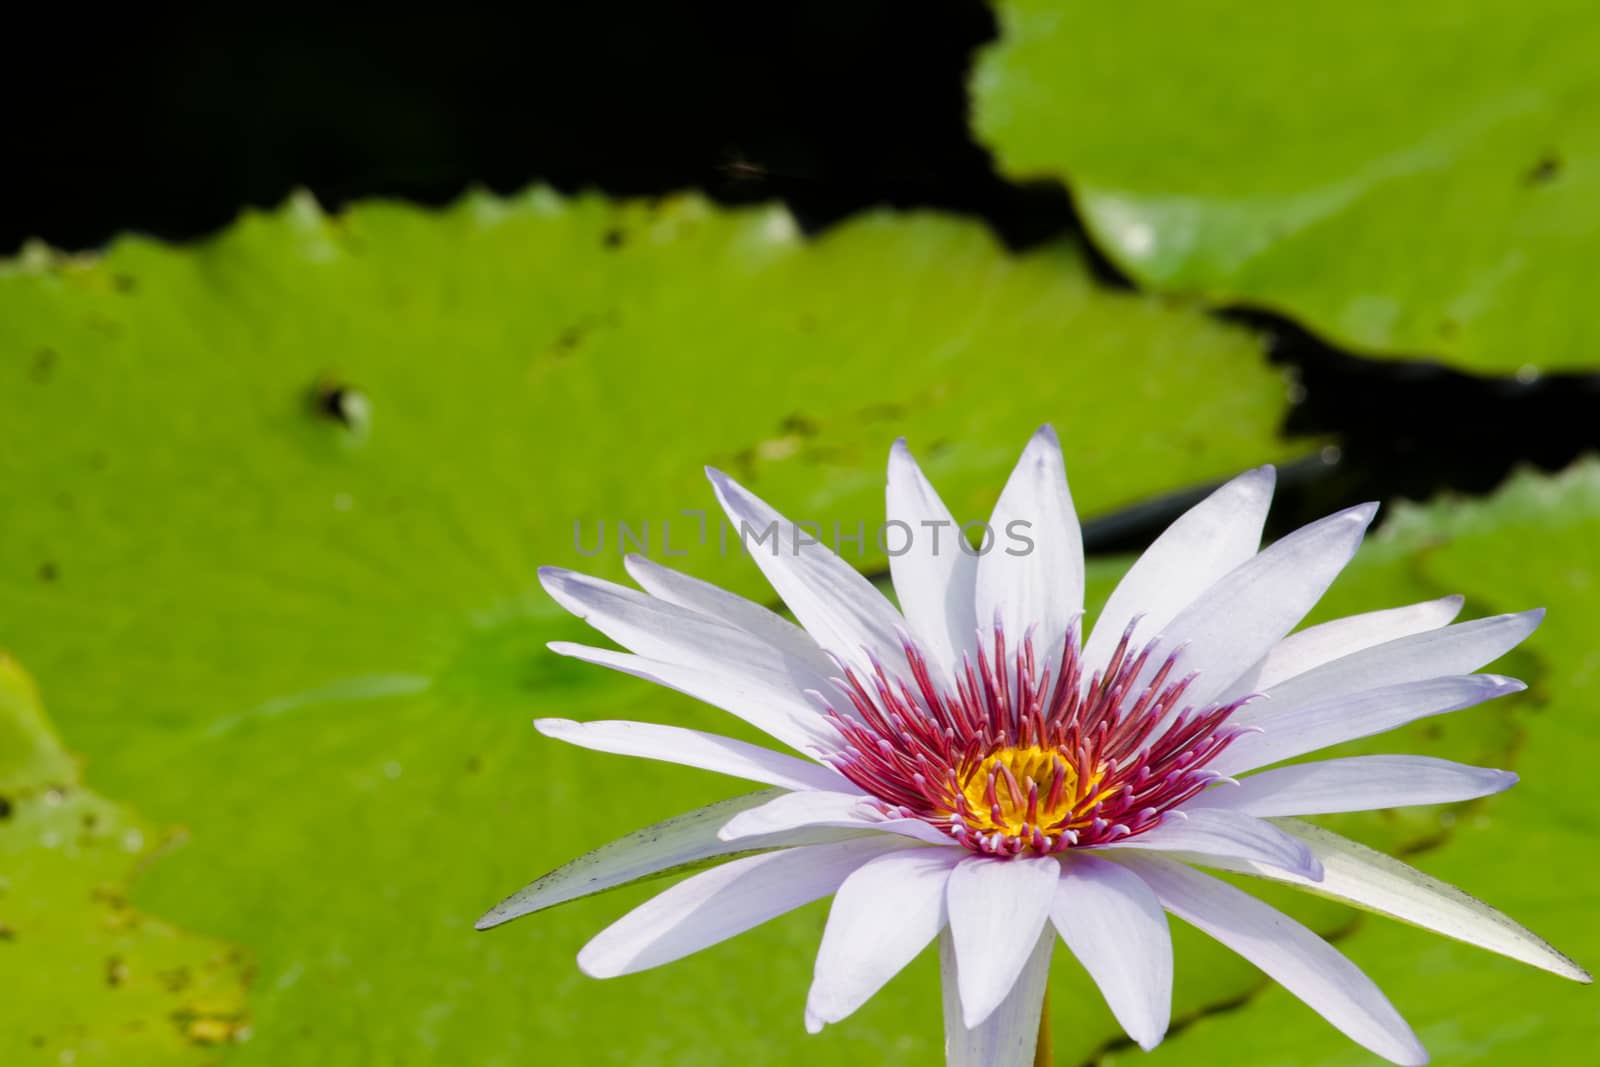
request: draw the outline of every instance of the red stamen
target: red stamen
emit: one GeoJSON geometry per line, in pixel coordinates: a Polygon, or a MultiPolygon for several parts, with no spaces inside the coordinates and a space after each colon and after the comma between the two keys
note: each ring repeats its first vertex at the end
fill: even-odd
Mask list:
{"type": "Polygon", "coordinates": [[[1243,732],[1227,722],[1243,701],[1197,709],[1182,702],[1194,676],[1171,680],[1180,653],[1171,651],[1146,681],[1141,681],[1156,648],[1131,648],[1133,625],[1125,631],[1104,670],[1085,673],[1076,620],[1061,642],[1060,654],[1037,658],[1031,631],[1009,654],[1004,632],[996,625],[988,649],[981,646],[955,670],[953,687],[932,669],[923,649],[907,639],[903,677],[874,661],[870,676],[843,668],[838,683],[847,704],[828,712],[844,743],[827,761],[901,817],[915,817],[943,830],[964,847],[991,855],[1046,854],[1143,833],[1216,780],[1204,767],[1243,732]]]}

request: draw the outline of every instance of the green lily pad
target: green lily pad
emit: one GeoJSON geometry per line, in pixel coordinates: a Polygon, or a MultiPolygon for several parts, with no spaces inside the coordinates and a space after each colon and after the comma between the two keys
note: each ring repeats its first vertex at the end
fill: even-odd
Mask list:
{"type": "Polygon", "coordinates": [[[1600,126],[1590,118],[1600,104],[1600,26],[1589,5],[1566,1],[1388,4],[1374,0],[1257,10],[1218,5],[1097,5],[1068,9],[1047,0],[1000,0],[1001,42],[983,54],[973,79],[976,128],[1012,176],[1051,176],[1069,183],[1097,242],[1131,277],[1154,289],[1280,311],[1352,349],[1376,356],[1430,356],[1480,372],[1600,367],[1600,328],[1588,310],[1587,264],[1600,233],[1600,126]]]}
{"type": "MultiPolygon", "coordinates": [[[[1600,656],[1591,637],[1600,585],[1600,464],[1590,460],[1557,477],[1521,474],[1491,499],[1478,502],[1446,501],[1404,512],[1384,535],[1413,546],[1423,580],[1465,591],[1475,604],[1499,611],[1545,604],[1550,617],[1524,648],[1537,662],[1529,692],[1504,703],[1516,710],[1520,730],[1510,763],[1523,780],[1509,792],[1471,809],[1451,826],[1447,844],[1413,859],[1417,865],[1504,910],[1592,969],[1600,959],[1600,936],[1591,920],[1600,818],[1592,797],[1593,766],[1600,757],[1600,729],[1592,712],[1600,692],[1600,656]]],[[[1587,1063],[1600,1034],[1600,1003],[1593,990],[1400,924],[1368,915],[1342,941],[1342,946],[1385,990],[1441,1064],[1587,1063]]],[[[1164,1045],[1154,1063],[1230,1062],[1244,1065],[1293,1063],[1329,1067],[1380,1062],[1310,1017],[1310,1011],[1281,991],[1270,988],[1239,1012],[1206,1018],[1164,1045]]]]}
{"type": "MultiPolygon", "coordinates": [[[[509,200],[473,195],[443,213],[375,202],[330,219],[302,199],[190,248],[126,238],[100,257],[64,259],[38,251],[0,271],[0,635],[42,680],[63,734],[95,783],[157,825],[185,827],[158,862],[118,882],[138,908],[242,948],[254,965],[249,1041],[227,1047],[229,1063],[695,1063],[930,1062],[939,1054],[938,996],[929,959],[851,1022],[808,1040],[800,1016],[824,910],[817,906],[661,972],[602,984],[583,978],[572,961],[579,945],[651,886],[576,904],[486,935],[471,928],[482,909],[528,880],[613,836],[749,787],[689,770],[580,752],[536,737],[534,716],[635,717],[740,732],[725,716],[676,696],[547,654],[544,642],[587,633],[536,589],[535,567],[549,562],[620,575],[619,520],[663,557],[666,522],[683,569],[765,597],[757,571],[682,512],[713,506],[700,464],[726,466],[794,516],[848,532],[879,521],[887,444],[906,433],[957,514],[983,516],[1028,433],[1046,419],[1060,425],[1085,515],[1286,455],[1276,436],[1286,390],[1250,333],[1170,302],[1102,291],[1070,245],[1011,257],[977,225],[933,215],[864,217],[811,244],[778,209],[719,210],[693,197],[643,205],[535,191],[509,200]],[[603,521],[606,548],[586,556],[603,521]]],[[[67,897],[61,922],[95,922],[96,904],[67,897]]],[[[5,999],[0,1020],[11,1033],[30,1009],[5,999]]],[[[855,560],[882,564],[869,536],[855,560]]]]}
{"type": "Polygon", "coordinates": [[[0,1058],[7,1064],[141,1065],[214,1063],[219,1049],[248,1036],[245,989],[250,969],[241,949],[190,933],[128,905],[124,887],[139,866],[160,859],[161,840],[155,829],[125,808],[83,787],[71,757],[59,744],[41,708],[34,685],[14,660],[0,653],[0,845],[0,976],[6,991],[0,1058]]]}

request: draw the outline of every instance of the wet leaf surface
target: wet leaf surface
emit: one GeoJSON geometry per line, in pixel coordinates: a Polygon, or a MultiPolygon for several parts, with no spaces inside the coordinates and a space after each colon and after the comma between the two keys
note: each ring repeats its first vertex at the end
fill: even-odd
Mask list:
{"type": "MultiPolygon", "coordinates": [[[[618,520],[662,558],[665,521],[684,570],[766,597],[755,570],[681,512],[714,506],[699,466],[722,465],[796,517],[868,534],[855,562],[872,568],[888,442],[907,434],[958,515],[984,516],[1028,432],[1047,419],[1062,427],[1080,509],[1087,515],[1293,453],[1275,437],[1286,389],[1250,334],[1176,303],[1102,291],[1070,245],[1007,256],[979,226],[932,215],[864,217],[807,244],[780,210],[717,211],[695,198],[631,205],[538,192],[508,200],[475,196],[442,213],[375,203],[329,219],[301,200],[189,249],[122,240],[102,258],[31,257],[0,277],[0,637],[42,681],[61,732],[95,784],[158,826],[185,829],[157,864],[107,874],[137,910],[241,947],[253,965],[249,1041],[227,1047],[229,1063],[524,1062],[556,1055],[582,1063],[931,1062],[941,1040],[932,964],[924,959],[856,1019],[808,1040],[800,1015],[824,912],[819,905],[661,972],[601,984],[582,977],[572,959],[584,940],[655,887],[638,887],[482,934],[471,923],[505,893],[607,839],[748,786],[692,771],[567,749],[533,733],[534,716],[633,717],[732,731],[726,715],[546,653],[545,641],[587,635],[536,588],[535,567],[552,562],[619,576],[618,520]]],[[[98,923],[102,907],[68,897],[60,922],[98,923]]]]}
{"type": "Polygon", "coordinates": [[[1098,245],[1139,283],[1155,289],[1280,312],[1349,349],[1380,357],[1433,357],[1478,372],[1508,375],[1522,368],[1592,369],[1600,365],[1600,330],[1588,309],[1584,267],[1600,234],[1600,128],[1592,120],[1600,89],[1593,58],[1600,35],[1589,5],[1573,1],[1393,4],[1365,0],[1321,7],[1247,11],[1224,5],[1101,5],[1069,11],[1047,0],[1004,0],[1000,41],[983,53],[972,80],[976,129],[1012,178],[1056,178],[1069,184],[1098,245]]]}

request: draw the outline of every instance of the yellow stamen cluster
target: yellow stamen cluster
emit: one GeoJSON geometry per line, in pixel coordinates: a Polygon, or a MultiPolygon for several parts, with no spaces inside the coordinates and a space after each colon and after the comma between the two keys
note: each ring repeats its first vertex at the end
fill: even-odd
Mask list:
{"type": "Polygon", "coordinates": [[[1036,829],[1049,833],[1072,828],[1077,814],[1091,807],[1104,796],[1097,791],[1105,772],[1101,767],[1084,779],[1072,762],[1055,749],[1032,746],[1002,748],[992,753],[975,766],[960,783],[966,810],[961,812],[971,830],[985,834],[999,832],[1008,837],[1015,835],[1029,836],[1036,829]]]}

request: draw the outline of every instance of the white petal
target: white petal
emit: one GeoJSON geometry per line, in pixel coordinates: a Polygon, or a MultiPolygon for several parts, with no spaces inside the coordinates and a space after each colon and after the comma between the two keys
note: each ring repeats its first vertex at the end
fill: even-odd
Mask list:
{"type": "Polygon", "coordinates": [[[1033,435],[1003,490],[990,519],[992,545],[977,563],[976,612],[978,626],[986,631],[999,619],[1010,648],[1018,647],[1028,629],[1033,626],[1033,648],[1043,654],[1055,649],[1071,623],[1083,611],[1084,565],[1081,531],[1068,487],[1060,446],[1053,427],[1046,425],[1033,435]]]}
{"type": "Polygon", "coordinates": [[[475,923],[476,929],[485,930],[522,916],[665,872],[701,863],[716,857],[757,848],[830,842],[851,836],[845,831],[821,829],[810,831],[805,838],[791,832],[778,838],[748,838],[732,844],[718,838],[718,829],[737,813],[768,802],[777,792],[769,790],[714,803],[628,834],[565,864],[503,900],[475,923]]]}
{"type": "Polygon", "coordinates": [[[1141,680],[1148,680],[1166,654],[1183,644],[1176,677],[1190,671],[1201,672],[1185,696],[1186,704],[1203,705],[1227,690],[1303,619],[1355,552],[1376,511],[1376,504],[1366,504],[1339,512],[1285,536],[1217,581],[1185,608],[1161,631],[1160,655],[1153,655],[1141,680]]]}
{"type": "Polygon", "coordinates": [[[1173,852],[1184,854],[1195,862],[1213,865],[1219,860],[1243,859],[1287,870],[1315,879],[1319,868],[1309,851],[1303,844],[1263,820],[1233,811],[1201,809],[1190,812],[1171,812],[1154,829],[1096,848],[1100,850],[1173,852]]]}
{"type": "Polygon", "coordinates": [[[1247,959],[1356,1042],[1397,1064],[1416,1065],[1427,1063],[1427,1054],[1406,1022],[1372,981],[1344,956],[1309,929],[1236,888],[1172,861],[1139,855],[1127,864],[1152,887],[1167,909],[1247,959]]]}
{"type": "Polygon", "coordinates": [[[625,648],[644,657],[718,674],[735,674],[798,693],[811,689],[829,690],[829,675],[813,669],[800,659],[787,655],[764,639],[720,619],[705,615],[622,585],[554,567],[542,567],[538,573],[543,587],[559,604],[625,648]]]}
{"type": "Polygon", "coordinates": [[[1055,937],[1049,929],[1041,931],[1010,993],[982,1024],[968,1028],[963,1018],[963,1001],[960,992],[960,968],[951,929],[947,927],[940,937],[940,954],[946,1067],[1027,1067],[1034,1063],[1039,1025],[1055,937]]]}
{"type": "Polygon", "coordinates": [[[889,557],[891,577],[908,627],[935,661],[952,675],[965,654],[974,651],[978,621],[974,605],[977,556],[969,549],[947,507],[921,471],[902,438],[896,441],[890,453],[886,494],[886,520],[906,525],[893,536],[907,539],[907,550],[889,557]]]}
{"type": "Polygon", "coordinates": [[[947,889],[952,936],[960,968],[959,986],[965,1026],[970,1029],[981,1025],[1007,996],[1029,959],[1048,914],[1061,866],[1053,856],[1001,860],[976,854],[962,861],[953,872],[947,889]]]}
{"type": "Polygon", "coordinates": [[[945,896],[950,872],[966,851],[962,849],[917,849],[891,853],[870,861],[848,876],[835,895],[815,964],[814,976],[806,1004],[807,1029],[813,1032],[845,1018],[862,1006],[927,946],[945,926],[947,919],[945,896]]]}
{"type": "Polygon", "coordinates": [[[832,750],[837,740],[837,732],[801,691],[778,687],[755,675],[691,668],[621,652],[566,642],[551,642],[548,647],[553,652],[617,670],[676,690],[725,710],[796,750],[832,750]]]}
{"type": "Polygon", "coordinates": [[[1440,628],[1450,623],[1459,614],[1465,597],[1451,595],[1434,600],[1346,617],[1319,624],[1291,634],[1275,646],[1254,669],[1243,677],[1223,699],[1229,699],[1269,689],[1293,677],[1356,652],[1399,638],[1440,628]]]}
{"type": "Polygon", "coordinates": [[[612,977],[652,968],[697,952],[834,892],[849,874],[869,860],[904,845],[890,838],[868,838],[794,848],[734,860],[684,881],[650,899],[598,934],[579,953],[578,964],[585,973],[597,978],[612,977]]]}
{"type": "Polygon", "coordinates": [[[535,727],[545,736],[597,751],[658,760],[699,768],[793,790],[836,789],[849,783],[831,768],[720,735],[680,727],[627,721],[581,721],[547,718],[535,721],[535,727]]]}
{"type": "Polygon", "coordinates": [[[1501,792],[1518,781],[1513,772],[1477,767],[1430,757],[1395,755],[1377,755],[1342,758],[1295,765],[1260,772],[1232,784],[1215,785],[1183,805],[1190,814],[1201,808],[1235,811],[1262,817],[1337,813],[1416,805],[1458,802],[1501,792]]]}
{"type": "Polygon", "coordinates": [[[1235,721],[1246,724],[1286,707],[1334,696],[1444,676],[1468,674],[1497,659],[1524,639],[1543,621],[1543,608],[1525,612],[1483,618],[1392,640],[1349,655],[1303,673],[1265,691],[1271,700],[1242,709],[1235,721]]]}
{"type": "Polygon", "coordinates": [[[1351,740],[1380,733],[1418,719],[1457,710],[1527,688],[1521,681],[1495,675],[1484,674],[1434,678],[1321,700],[1299,706],[1282,706],[1267,700],[1250,724],[1263,732],[1239,736],[1207,766],[1221,774],[1232,775],[1351,740]]]}
{"type": "Polygon", "coordinates": [[[1275,482],[1274,468],[1265,466],[1240,475],[1213,492],[1170,525],[1135,562],[1108,599],[1085,646],[1083,661],[1091,670],[1105,665],[1133,618],[1141,617],[1131,647],[1161,631],[1175,616],[1209,586],[1257,553],[1275,482]]]}
{"type": "Polygon", "coordinates": [[[873,658],[890,667],[904,664],[902,640],[903,619],[886,598],[867,579],[839,557],[723,473],[707,467],[707,475],[733,527],[733,534],[746,546],[779,596],[816,641],[859,669],[869,672],[873,658]],[[774,540],[757,543],[769,528],[774,531],[774,540]]]}
{"type": "Polygon", "coordinates": [[[1173,953],[1167,919],[1153,891],[1135,874],[1123,867],[1091,855],[1077,854],[1065,863],[1051,909],[1051,920],[1072,952],[1096,982],[1114,1016],[1136,1043],[1148,1051],[1160,1043],[1170,1022],[1173,975],[1173,953]]]}
{"type": "Polygon", "coordinates": [[[805,828],[831,827],[898,834],[934,845],[951,846],[955,843],[949,835],[920,820],[909,818],[888,819],[874,809],[872,800],[858,792],[806,791],[780,795],[760,806],[741,813],[729,821],[719,833],[723,840],[734,841],[744,838],[772,835],[805,828]]]}
{"type": "Polygon", "coordinates": [[[1306,843],[1323,865],[1324,878],[1315,884],[1282,872],[1259,869],[1244,863],[1230,869],[1289,884],[1427,929],[1576,981],[1589,983],[1591,975],[1542,939],[1497,910],[1458,889],[1396,859],[1321,828],[1292,819],[1278,819],[1274,824],[1306,843]]]}
{"type": "Polygon", "coordinates": [[[673,570],[637,554],[629,554],[624,562],[629,575],[650,594],[663,600],[735,626],[765,641],[776,649],[809,666],[819,675],[829,677],[837,673],[836,668],[806,631],[768,608],[716,586],[673,570]]]}

